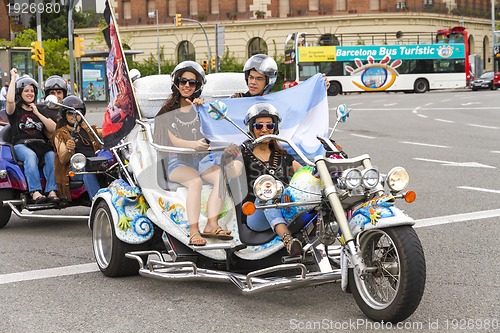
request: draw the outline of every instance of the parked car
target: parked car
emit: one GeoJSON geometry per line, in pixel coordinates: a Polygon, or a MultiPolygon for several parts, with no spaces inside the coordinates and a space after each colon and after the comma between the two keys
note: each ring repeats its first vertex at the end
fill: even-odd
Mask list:
{"type": "Polygon", "coordinates": [[[476,91],[480,89],[488,89],[492,90],[496,89],[494,82],[495,73],[492,71],[487,71],[489,72],[484,72],[479,78],[474,80],[471,84],[471,90],[476,91]]]}
{"type": "Polygon", "coordinates": [[[500,70],[499,72],[495,72],[494,77],[493,83],[496,88],[500,88],[500,70]]]}

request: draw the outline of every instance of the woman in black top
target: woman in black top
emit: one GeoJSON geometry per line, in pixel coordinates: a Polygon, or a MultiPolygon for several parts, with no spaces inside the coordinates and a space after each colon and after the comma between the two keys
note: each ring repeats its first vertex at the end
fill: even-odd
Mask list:
{"type": "Polygon", "coordinates": [[[55,155],[51,145],[47,138],[51,136],[55,129],[56,124],[53,120],[41,114],[34,103],[38,92],[38,86],[37,82],[28,76],[23,76],[16,81],[17,71],[14,67],[10,72],[11,76],[11,87],[16,87],[8,90],[7,99],[6,112],[11,126],[12,142],[18,160],[22,161],[24,165],[24,172],[31,197],[35,204],[42,203],[48,200],[52,202],[59,202],[56,192],[57,188],[54,170],[54,159],[55,155]],[[45,163],[43,167],[43,173],[46,179],[45,190],[47,197],[42,193],[42,188],[40,180],[38,167],[39,159],[43,159],[45,163]]]}
{"type": "MultiPolygon", "coordinates": [[[[284,183],[289,183],[292,176],[302,166],[278,144],[275,140],[266,140],[255,146],[242,145],[242,147],[232,145],[225,149],[225,153],[235,156],[242,156],[243,161],[235,159],[225,166],[228,178],[238,177],[245,170],[248,193],[243,202],[255,202],[255,197],[253,193],[253,186],[255,181],[260,175],[267,174],[273,175],[284,183]]],[[[287,227],[287,223],[279,209],[265,209],[264,211],[258,210],[253,214],[247,217],[247,226],[254,231],[262,231],[271,228],[281,237],[289,254],[293,256],[298,255],[302,252],[302,246],[300,241],[292,237],[287,227]]],[[[268,103],[259,103],[254,105],[248,110],[244,121],[247,126],[247,131],[252,137],[257,138],[266,135],[279,133],[279,125],[281,119],[275,107],[268,103]]]]}

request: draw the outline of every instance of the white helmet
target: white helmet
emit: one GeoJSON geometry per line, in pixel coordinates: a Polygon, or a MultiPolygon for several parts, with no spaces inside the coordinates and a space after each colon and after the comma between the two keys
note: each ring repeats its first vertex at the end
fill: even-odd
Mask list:
{"type": "Polygon", "coordinates": [[[277,135],[279,132],[279,125],[281,121],[281,118],[278,113],[276,108],[272,105],[268,103],[257,103],[250,107],[247,112],[243,123],[247,126],[247,132],[252,136],[254,136],[252,128],[256,118],[261,117],[271,117],[276,125],[275,129],[273,134],[277,135]]]}
{"type": "Polygon", "coordinates": [[[192,61],[183,61],[176,66],[172,72],[171,76],[172,82],[172,91],[178,90],[179,83],[179,79],[183,73],[187,71],[191,72],[196,75],[197,81],[196,89],[192,97],[198,97],[201,95],[204,85],[206,82],[206,78],[205,73],[201,65],[196,62],[192,61]]]}
{"type": "Polygon", "coordinates": [[[256,54],[249,58],[246,62],[243,69],[247,83],[248,85],[248,77],[252,69],[266,76],[266,82],[267,84],[262,93],[263,94],[267,94],[271,90],[274,85],[276,81],[278,68],[276,63],[273,58],[267,55],[263,54],[256,54]]]}

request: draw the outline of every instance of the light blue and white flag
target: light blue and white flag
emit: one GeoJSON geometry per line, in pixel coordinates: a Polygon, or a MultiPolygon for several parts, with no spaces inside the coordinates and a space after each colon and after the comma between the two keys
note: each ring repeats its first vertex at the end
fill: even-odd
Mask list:
{"type": "MultiPolygon", "coordinates": [[[[239,126],[246,131],[246,127],[243,121],[247,111],[253,104],[264,102],[269,103],[276,107],[282,119],[279,135],[294,142],[310,159],[325,152],[316,136],[328,136],[329,116],[328,103],[324,79],[321,74],[317,74],[297,86],[275,93],[263,96],[220,100],[227,105],[228,111],[227,115],[239,126]]],[[[208,113],[210,104],[206,103],[197,108],[201,121],[202,132],[211,142],[211,147],[225,146],[231,143],[240,144],[248,138],[226,120],[214,120],[208,113]]]]}

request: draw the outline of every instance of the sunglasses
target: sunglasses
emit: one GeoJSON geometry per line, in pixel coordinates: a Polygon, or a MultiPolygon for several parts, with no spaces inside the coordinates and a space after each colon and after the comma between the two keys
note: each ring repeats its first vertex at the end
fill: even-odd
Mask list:
{"type": "Polygon", "coordinates": [[[258,130],[262,130],[264,126],[265,125],[268,130],[272,130],[275,129],[276,125],[275,123],[265,123],[267,124],[261,123],[255,123],[254,122],[253,127],[258,130]]]}
{"type": "Polygon", "coordinates": [[[184,85],[189,84],[189,86],[193,88],[194,86],[195,88],[198,83],[198,81],[193,79],[187,79],[183,77],[182,77],[177,81],[179,81],[179,85],[184,85]]]}

